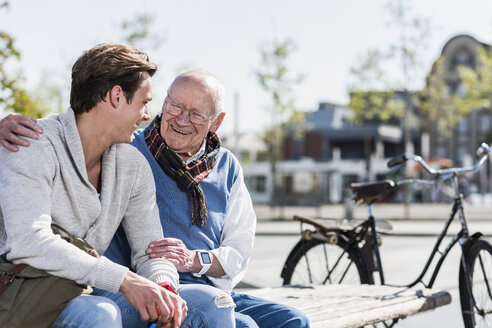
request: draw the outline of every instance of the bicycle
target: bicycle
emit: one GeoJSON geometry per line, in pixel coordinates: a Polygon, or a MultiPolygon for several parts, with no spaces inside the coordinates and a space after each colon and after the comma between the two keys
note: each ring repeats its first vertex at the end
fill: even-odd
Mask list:
{"type": "Polygon", "coordinates": [[[389,180],[365,183],[354,183],[350,186],[356,202],[363,202],[367,204],[369,214],[366,220],[328,219],[322,220],[299,216],[293,218],[300,221],[302,235],[300,240],[291,251],[286,260],[281,275],[284,285],[297,284],[375,284],[374,271],[379,279],[379,283],[385,284],[384,272],[380,255],[381,235],[393,233],[389,222],[376,220],[373,213],[373,204],[403,184],[411,183],[432,184],[450,181],[454,192],[452,209],[421,273],[414,281],[407,285],[401,286],[410,288],[420,283],[427,288],[432,288],[445,258],[458,242],[461,247],[461,256],[459,274],[459,287],[462,315],[465,327],[492,327],[492,279],[488,280],[492,273],[492,247],[479,231],[470,235],[464,213],[463,198],[458,178],[463,175],[477,172],[484,164],[492,151],[492,147],[482,144],[477,150],[478,161],[471,167],[435,169],[428,165],[420,156],[413,154],[405,154],[392,159],[387,163],[390,168],[411,160],[419,164],[432,177],[428,179],[406,179],[396,182],[389,180]],[[450,226],[457,215],[462,229],[453,236],[441,253],[440,248],[450,226]],[[427,283],[423,279],[429,269],[434,258],[439,252],[440,256],[427,283]],[[308,224],[316,228],[304,230],[303,224],[308,224]]]}

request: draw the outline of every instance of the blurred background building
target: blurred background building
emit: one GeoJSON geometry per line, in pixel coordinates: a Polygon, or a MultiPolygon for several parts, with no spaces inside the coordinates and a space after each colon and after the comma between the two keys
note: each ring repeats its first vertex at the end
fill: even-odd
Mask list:
{"type": "MultiPolygon", "coordinates": [[[[353,182],[370,181],[400,176],[404,173],[402,169],[390,171],[385,165],[389,159],[405,152],[405,122],[403,118],[384,121],[374,119],[362,125],[354,123],[352,109],[347,106],[322,102],[317,109],[306,113],[304,123],[307,128],[301,139],[287,133],[283,141],[281,161],[277,162],[276,197],[275,205],[314,205],[342,202],[348,185],[353,182]]],[[[439,118],[430,124],[414,124],[409,127],[409,138],[414,152],[437,166],[470,165],[474,162],[476,149],[481,142],[490,142],[492,131],[492,107],[479,106],[467,112],[445,134],[439,127],[439,118]]],[[[479,48],[490,49],[489,45],[481,43],[469,35],[457,35],[449,40],[442,49],[442,56],[429,68],[428,87],[438,70],[437,65],[442,63],[442,78],[445,95],[459,97],[467,91],[459,73],[459,67],[467,67],[476,71],[481,66],[479,48]]],[[[254,202],[261,203],[271,203],[272,197],[273,183],[269,164],[266,160],[266,149],[259,138],[253,135],[243,134],[225,140],[225,146],[234,151],[243,164],[245,178],[254,202]]],[[[419,114],[420,99],[426,95],[420,90],[406,91],[392,90],[392,99],[401,103],[417,120],[427,119],[419,114]]],[[[491,171],[490,166],[466,184],[465,194],[473,193],[486,194],[491,192],[491,171]]],[[[437,200],[431,191],[422,193],[417,191],[412,194],[415,201],[430,201],[437,200]]],[[[415,176],[422,173],[414,168],[406,171],[415,176]]]]}

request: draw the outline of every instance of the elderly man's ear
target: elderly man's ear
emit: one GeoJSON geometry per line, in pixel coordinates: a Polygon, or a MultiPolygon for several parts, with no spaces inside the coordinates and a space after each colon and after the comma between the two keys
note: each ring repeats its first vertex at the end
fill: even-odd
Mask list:
{"type": "Polygon", "coordinates": [[[210,131],[215,133],[221,125],[226,113],[225,112],[221,112],[214,121],[210,129],[210,131]]]}

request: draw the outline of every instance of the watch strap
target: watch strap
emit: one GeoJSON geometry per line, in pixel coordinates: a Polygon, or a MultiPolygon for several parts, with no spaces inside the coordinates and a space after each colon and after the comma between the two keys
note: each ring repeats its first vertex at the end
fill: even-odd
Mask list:
{"type": "Polygon", "coordinates": [[[196,277],[200,277],[208,271],[211,265],[211,263],[203,263],[202,258],[200,253],[208,253],[208,255],[210,259],[210,261],[212,257],[210,252],[204,251],[199,251],[198,257],[201,265],[203,265],[202,266],[201,270],[197,273],[193,273],[194,276],[196,277]]]}

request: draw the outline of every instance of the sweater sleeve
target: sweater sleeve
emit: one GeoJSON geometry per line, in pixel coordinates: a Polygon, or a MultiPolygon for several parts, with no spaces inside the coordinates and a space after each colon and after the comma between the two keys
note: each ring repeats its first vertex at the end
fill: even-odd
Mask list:
{"type": "Polygon", "coordinates": [[[176,269],[174,265],[166,259],[161,258],[157,259],[151,259],[145,252],[149,244],[154,241],[163,238],[162,226],[160,221],[158,208],[156,204],[155,187],[154,181],[151,169],[148,163],[142,155],[138,152],[139,164],[128,207],[123,219],[122,224],[129,244],[131,249],[131,264],[138,274],[151,280],[158,283],[169,282],[176,290],[179,285],[179,277],[176,269]]]}
{"type": "Polygon", "coordinates": [[[51,230],[51,204],[53,196],[52,182],[57,172],[58,163],[54,157],[54,150],[46,139],[41,139],[27,148],[22,148],[16,153],[11,153],[0,147],[0,206],[3,229],[1,243],[2,253],[7,253],[7,258],[14,263],[25,263],[54,275],[85,284],[112,291],[118,291],[122,280],[128,269],[110,261],[104,257],[95,258],[57,236],[51,230]]]}

